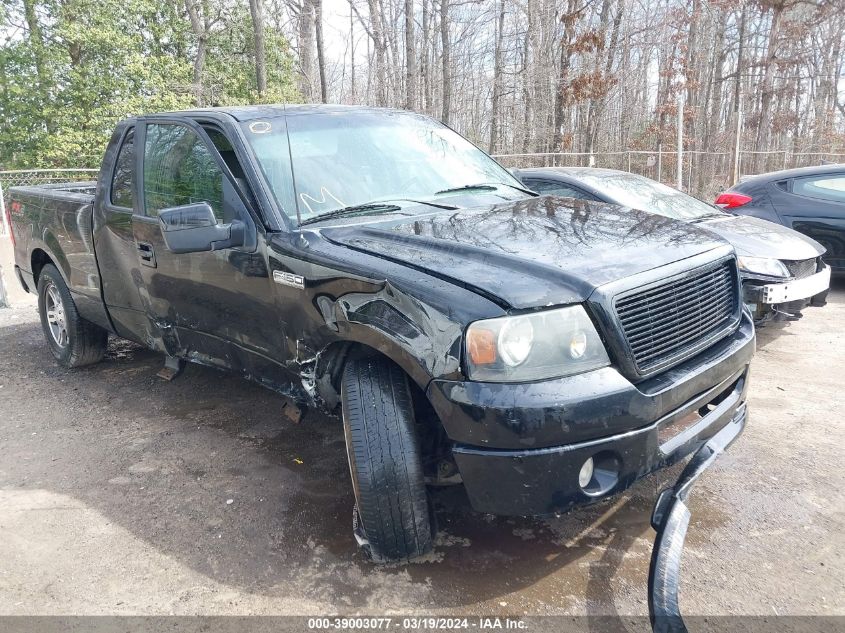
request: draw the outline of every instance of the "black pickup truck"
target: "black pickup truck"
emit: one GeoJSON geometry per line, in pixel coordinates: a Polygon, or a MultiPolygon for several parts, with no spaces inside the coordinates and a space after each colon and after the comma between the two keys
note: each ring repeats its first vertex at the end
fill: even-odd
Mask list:
{"type": "Polygon", "coordinates": [[[719,451],[740,433],[745,423],[749,364],[756,346],[753,325],[740,300],[736,257],[731,247],[713,234],[663,216],[588,201],[536,196],[482,151],[446,127],[424,116],[390,110],[328,106],[265,106],[188,111],[139,117],[120,122],[112,137],[97,182],[12,188],[10,209],[18,277],[26,289],[37,294],[44,333],[53,356],[66,368],[93,363],[102,358],[110,333],[162,352],[170,378],[188,361],[235,371],[286,396],[297,413],[311,406],[342,414],[355,499],[354,535],[373,560],[407,560],[432,548],[434,524],[428,486],[462,484],[474,509],[496,514],[546,515],[610,496],[648,473],[692,453],[719,436],[719,451]]]}

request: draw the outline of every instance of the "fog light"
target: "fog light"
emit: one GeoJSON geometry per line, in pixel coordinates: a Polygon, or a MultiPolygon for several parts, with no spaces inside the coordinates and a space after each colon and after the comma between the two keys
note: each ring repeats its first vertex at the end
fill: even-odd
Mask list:
{"type": "Polygon", "coordinates": [[[586,488],[590,483],[593,477],[594,469],[594,462],[592,456],[585,461],[580,470],[578,478],[579,484],[582,488],[586,488]]]}

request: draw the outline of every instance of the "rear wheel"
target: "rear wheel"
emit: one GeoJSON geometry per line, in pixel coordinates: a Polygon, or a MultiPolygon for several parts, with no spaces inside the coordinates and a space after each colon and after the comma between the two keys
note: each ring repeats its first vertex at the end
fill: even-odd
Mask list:
{"type": "Polygon", "coordinates": [[[381,357],[349,361],[344,370],[341,391],[344,428],[351,475],[356,502],[353,519],[354,534],[364,553],[375,562],[405,561],[426,553],[433,548],[433,523],[429,510],[420,453],[414,432],[414,412],[407,377],[397,365],[381,357]]]}
{"type": "Polygon", "coordinates": [[[49,347],[57,362],[64,367],[71,368],[95,363],[101,360],[107,347],[108,333],[103,329],[83,319],[79,315],[68,288],[55,266],[47,263],[42,270],[38,280],[38,301],[42,327],[49,347]]]}

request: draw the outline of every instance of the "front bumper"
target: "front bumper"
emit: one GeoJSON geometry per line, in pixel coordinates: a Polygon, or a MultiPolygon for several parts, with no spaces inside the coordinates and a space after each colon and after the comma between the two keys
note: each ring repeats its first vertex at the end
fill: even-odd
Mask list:
{"type": "Polygon", "coordinates": [[[645,474],[676,461],[694,451],[733,419],[744,418],[749,364],[754,352],[755,340],[751,319],[744,313],[740,328],[732,335],[676,367],[634,386],[611,367],[562,379],[522,385],[434,381],[427,393],[454,445],[453,454],[472,505],[478,511],[516,516],[546,514],[594,501],[625,488],[645,474]],[[596,480],[583,490],[577,481],[580,469],[589,457],[594,458],[596,480]]]}
{"type": "Polygon", "coordinates": [[[800,300],[809,299],[817,295],[824,293],[829,289],[831,273],[829,266],[825,266],[822,270],[808,277],[780,283],[754,283],[743,278],[744,301],[751,304],[759,303],[771,305],[782,304],[800,300]]]}
{"type": "Polygon", "coordinates": [[[687,529],[690,519],[690,512],[686,503],[694,483],[739,436],[744,429],[745,416],[741,415],[725,426],[699,449],[687,465],[674,486],[663,490],[655,504],[651,522],[652,526],[657,532],[651,558],[648,589],[650,619],[653,631],[661,633],[686,633],[687,629],[679,610],[679,589],[681,558],[687,529]]]}

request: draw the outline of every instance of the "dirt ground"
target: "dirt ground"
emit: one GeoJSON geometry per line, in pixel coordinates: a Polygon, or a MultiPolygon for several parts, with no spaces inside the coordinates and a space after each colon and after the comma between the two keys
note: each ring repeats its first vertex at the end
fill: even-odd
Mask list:
{"type": "MultiPolygon", "coordinates": [[[[47,350],[31,299],[0,313],[0,614],[325,614],[329,613],[560,614],[646,614],[646,580],[653,534],[647,519],[657,492],[679,473],[679,466],[641,481],[627,492],[593,507],[548,520],[495,518],[470,512],[458,489],[436,495],[440,532],[436,550],[426,562],[379,569],[362,560],[351,537],[352,500],[340,421],[313,415],[297,426],[282,420],[280,397],[238,378],[194,365],[172,384],[156,378],[161,356],[115,339],[104,363],[71,372],[57,367],[47,350]]],[[[802,322],[760,331],[750,393],[750,421],[746,432],[700,481],[690,503],[693,516],[684,557],[681,601],[686,614],[845,614],[845,500],[843,374],[845,367],[845,284],[839,282],[828,307],[808,310],[802,322]]]]}

